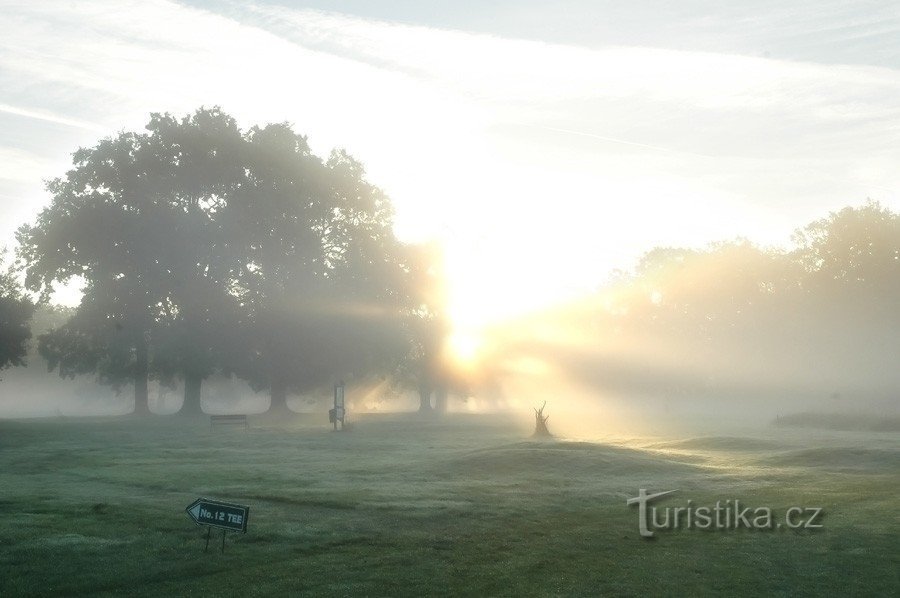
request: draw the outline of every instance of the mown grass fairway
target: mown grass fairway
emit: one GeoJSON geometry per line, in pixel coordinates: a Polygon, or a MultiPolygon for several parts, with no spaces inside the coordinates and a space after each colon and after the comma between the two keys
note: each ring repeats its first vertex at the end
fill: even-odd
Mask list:
{"type": "Polygon", "coordinates": [[[758,436],[625,440],[590,443],[528,441],[526,431],[497,416],[451,416],[439,422],[401,416],[360,416],[351,432],[333,433],[317,418],[300,417],[288,427],[272,428],[251,418],[251,430],[209,428],[208,420],[187,422],[174,418],[0,422],[0,596],[95,594],[158,596],[333,595],[337,596],[436,595],[508,596],[599,595],[898,595],[900,456],[896,435],[760,429],[758,436]],[[671,504],[713,505],[716,500],[737,499],[748,505],[772,507],[778,518],[793,505],[824,507],[823,530],[660,531],[649,541],[638,536],[636,509],[624,505],[641,487],[652,492],[677,489],[671,504]],[[203,553],[205,530],[193,525],[183,508],[200,496],[251,505],[248,534],[227,536],[224,555],[219,552],[220,532],[213,532],[209,553],[203,553]]]}

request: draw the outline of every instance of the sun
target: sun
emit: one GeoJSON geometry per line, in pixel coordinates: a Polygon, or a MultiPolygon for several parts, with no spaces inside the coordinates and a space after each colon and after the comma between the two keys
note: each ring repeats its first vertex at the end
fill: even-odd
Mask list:
{"type": "Polygon", "coordinates": [[[446,346],[449,354],[453,361],[459,365],[466,368],[474,366],[478,362],[482,344],[482,339],[474,330],[456,330],[448,336],[446,346]]]}

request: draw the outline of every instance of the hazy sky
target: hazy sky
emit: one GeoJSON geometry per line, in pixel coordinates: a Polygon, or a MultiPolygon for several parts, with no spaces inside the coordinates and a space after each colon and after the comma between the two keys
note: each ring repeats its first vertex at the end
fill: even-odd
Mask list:
{"type": "Polygon", "coordinates": [[[900,210],[900,4],[889,2],[713,2],[511,1],[493,2],[170,2],[0,1],[0,237],[7,239],[47,201],[41,180],[64,173],[73,150],[119,130],[142,127],[151,111],[189,112],[201,105],[219,104],[245,124],[289,120],[319,154],[341,145],[365,163],[372,179],[392,196],[397,208],[398,234],[409,240],[437,238],[447,242],[457,319],[474,325],[512,309],[524,309],[588,289],[602,281],[611,268],[629,268],[640,253],[656,245],[697,244],[743,235],[761,243],[785,243],[792,229],[835,208],[873,198],[900,210]]]}

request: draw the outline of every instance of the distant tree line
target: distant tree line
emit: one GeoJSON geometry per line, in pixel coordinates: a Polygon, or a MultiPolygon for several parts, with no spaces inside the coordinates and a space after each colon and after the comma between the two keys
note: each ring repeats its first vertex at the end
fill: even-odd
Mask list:
{"type": "MultiPolygon", "coordinates": [[[[442,308],[427,292],[430,251],[401,243],[393,236],[392,207],[384,193],[366,180],[363,166],[344,151],[335,151],[325,160],[312,153],[305,139],[284,122],[241,131],[232,117],[213,107],[179,119],[167,114],[153,114],[144,132],[125,132],[74,153],[72,170],[46,184],[52,199],[33,224],[20,227],[16,239],[26,287],[46,303],[57,285],[74,282],[82,283],[83,297],[69,319],[38,338],[39,352],[62,377],[96,373],[100,381],[117,387],[133,383],[136,413],[149,413],[148,380],[184,384],[183,413],[199,413],[202,382],[215,373],[234,375],[271,394],[271,409],[287,412],[287,394],[329,385],[340,379],[407,371],[412,383],[432,387],[430,356],[422,350],[421,319],[433,320],[442,308]]],[[[4,287],[4,298],[20,324],[31,305],[4,287]]],[[[7,363],[18,363],[21,352],[12,351],[7,363]]]]}
{"type": "MultiPolygon", "coordinates": [[[[37,336],[38,353],[64,378],[88,373],[117,388],[133,384],[136,413],[149,413],[148,381],[184,385],[183,413],[199,413],[202,382],[215,374],[233,375],[270,394],[272,410],[287,412],[287,395],[327,386],[340,379],[389,376],[419,393],[421,411],[445,410],[450,389],[466,392],[468,381],[447,365],[443,349],[448,335],[440,254],[436,247],[405,245],[394,238],[391,201],[367,180],[362,164],[341,150],[322,160],[286,122],[241,130],[231,116],[213,107],[182,118],[154,113],[144,132],[125,132],[74,153],[72,170],[46,185],[52,200],[33,223],[19,228],[17,255],[26,288],[45,304],[58,285],[79,281],[84,295],[76,309],[55,314],[50,330],[37,336]]],[[[852,392],[893,393],[900,384],[900,216],[875,202],[840,210],[797,231],[790,249],[762,248],[744,240],[713,244],[705,249],[655,248],[644,255],[632,273],[621,273],[607,289],[574,305],[531,318],[575,335],[554,344],[529,335],[529,326],[507,333],[502,359],[519,352],[552,356],[569,373],[605,389],[693,396],[704,392],[852,392]]],[[[28,323],[36,307],[18,283],[15,271],[0,275],[0,368],[22,364],[31,334],[28,323]]]]}
{"type": "Polygon", "coordinates": [[[633,272],[620,274],[607,289],[570,310],[554,315],[561,329],[588,331],[591,341],[556,347],[534,347],[523,341],[523,350],[553,351],[573,372],[596,386],[615,391],[640,391],[667,396],[734,393],[748,395],[776,392],[838,398],[849,395],[893,396],[900,385],[900,236],[900,216],[874,201],[861,206],[844,208],[795,232],[790,249],[761,248],[745,240],[713,244],[705,249],[657,248],[645,254],[633,272]]]}

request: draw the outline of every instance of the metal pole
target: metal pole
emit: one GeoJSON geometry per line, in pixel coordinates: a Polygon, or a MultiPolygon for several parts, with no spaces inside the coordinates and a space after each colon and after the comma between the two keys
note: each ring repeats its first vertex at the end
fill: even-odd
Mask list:
{"type": "Polygon", "coordinates": [[[225,539],[226,531],[224,528],[222,531],[222,541],[221,552],[224,553],[225,539]]]}
{"type": "Polygon", "coordinates": [[[211,526],[207,526],[208,531],[206,539],[206,543],[205,547],[204,552],[207,552],[210,539],[211,530],[211,526]]]}

